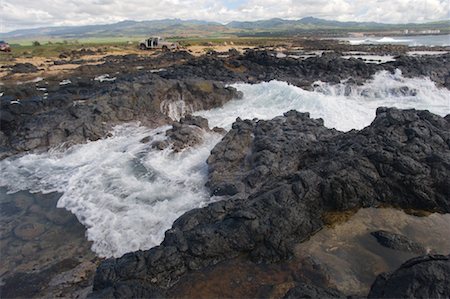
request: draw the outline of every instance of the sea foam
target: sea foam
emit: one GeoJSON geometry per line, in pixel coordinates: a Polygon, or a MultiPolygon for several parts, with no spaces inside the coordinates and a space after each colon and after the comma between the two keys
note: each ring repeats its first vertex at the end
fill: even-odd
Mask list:
{"type": "MultiPolygon", "coordinates": [[[[152,148],[150,144],[141,142],[142,138],[149,137],[153,140],[163,140],[168,126],[152,130],[136,124],[126,124],[116,127],[109,138],[73,146],[68,149],[55,149],[39,154],[29,154],[0,161],[0,186],[6,186],[10,192],[25,190],[46,193],[56,191],[63,194],[57,205],[71,211],[87,229],[87,238],[93,242],[93,250],[100,256],[117,257],[131,251],[148,249],[160,243],[166,230],[170,228],[174,220],[188,210],[206,205],[213,200],[204,186],[207,178],[207,167],[206,160],[212,148],[221,139],[220,135],[204,132],[204,143],[176,154],[169,148],[161,151],[152,148]]],[[[437,88],[433,82],[425,78],[404,78],[400,72],[393,74],[382,72],[362,86],[351,85],[344,82],[336,85],[316,81],[313,91],[307,91],[283,82],[275,81],[253,85],[245,84],[233,84],[236,88],[244,93],[243,99],[230,101],[221,108],[195,113],[208,118],[211,127],[218,126],[229,129],[237,117],[270,119],[292,109],[310,113],[313,118],[323,118],[326,126],[342,130],[359,129],[369,125],[375,116],[375,109],[380,106],[395,106],[401,108],[427,109],[442,116],[450,113],[450,90],[437,88]]]]}
{"type": "Polygon", "coordinates": [[[376,108],[381,106],[396,107],[404,109],[410,108],[425,109],[442,116],[450,113],[450,91],[444,88],[438,88],[433,81],[427,78],[405,78],[398,69],[394,74],[384,71],[377,73],[374,78],[363,85],[353,85],[346,82],[334,85],[318,81],[314,83],[314,91],[307,91],[284,82],[274,81],[257,84],[234,84],[233,86],[244,93],[244,97],[240,100],[234,100],[227,103],[222,107],[206,111],[200,111],[194,114],[208,118],[211,126],[217,126],[229,129],[237,117],[251,119],[255,118],[262,119],[270,119],[292,109],[302,112],[309,112],[312,118],[323,118],[326,126],[344,131],[355,129],[361,129],[371,123],[375,116],[376,108]]]}

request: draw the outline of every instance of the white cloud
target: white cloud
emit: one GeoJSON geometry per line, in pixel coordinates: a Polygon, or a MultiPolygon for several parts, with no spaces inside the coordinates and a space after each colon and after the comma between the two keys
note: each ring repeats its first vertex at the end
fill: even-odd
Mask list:
{"type": "Polygon", "coordinates": [[[104,0],[0,0],[0,32],[10,31],[14,29],[47,26],[99,24],[110,23],[128,19],[137,20],[144,20],[170,18],[195,19],[218,21],[224,23],[234,20],[254,20],[278,17],[283,18],[296,19],[308,16],[345,21],[371,21],[395,23],[414,22],[420,22],[450,18],[450,0],[233,0],[229,2],[221,0],[104,0]]]}

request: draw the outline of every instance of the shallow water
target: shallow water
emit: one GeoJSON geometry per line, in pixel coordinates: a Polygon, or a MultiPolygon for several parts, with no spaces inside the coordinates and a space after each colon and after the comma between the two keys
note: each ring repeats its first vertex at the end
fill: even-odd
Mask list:
{"type": "Polygon", "coordinates": [[[48,288],[48,283],[60,273],[71,270],[82,264],[85,271],[79,273],[87,283],[92,276],[97,262],[95,255],[90,249],[91,245],[85,238],[85,227],[79,223],[75,216],[66,210],[56,207],[56,203],[61,195],[57,193],[45,194],[32,194],[26,191],[21,191],[9,196],[4,188],[0,188],[0,281],[2,297],[28,297],[40,295],[54,296],[75,285],[81,281],[72,275],[67,278],[65,287],[56,282],[52,288],[48,288]]]}
{"type": "MultiPolygon", "coordinates": [[[[153,130],[134,124],[125,124],[115,128],[110,138],[73,146],[68,149],[54,149],[46,153],[25,155],[20,157],[13,157],[0,161],[0,186],[6,187],[10,193],[25,190],[44,193],[57,192],[62,194],[57,206],[71,211],[87,229],[87,239],[93,241],[92,250],[102,257],[118,257],[127,252],[148,249],[160,243],[166,230],[170,228],[174,220],[189,210],[203,206],[213,201],[204,185],[207,179],[207,159],[211,150],[221,138],[219,134],[204,133],[202,144],[176,154],[169,148],[162,151],[151,148],[151,142],[165,139],[165,131],[170,127],[163,127],[153,130]],[[148,137],[150,142],[140,142],[148,137]]],[[[379,106],[426,109],[443,116],[450,113],[450,90],[437,88],[431,80],[424,78],[404,78],[399,71],[394,74],[381,72],[361,87],[344,83],[334,85],[316,81],[313,91],[307,91],[283,82],[275,81],[257,84],[233,84],[244,93],[243,99],[230,101],[221,108],[195,113],[208,119],[211,127],[217,126],[229,129],[237,117],[248,118],[270,119],[292,109],[310,113],[312,118],[323,118],[326,126],[344,131],[363,128],[371,123],[379,106]]]]}
{"type": "Polygon", "coordinates": [[[347,295],[366,296],[377,275],[382,272],[395,270],[405,261],[418,255],[386,248],[380,245],[370,233],[381,229],[401,234],[437,253],[448,254],[450,250],[450,214],[432,214],[426,217],[420,217],[409,215],[400,210],[390,209],[378,209],[371,208],[360,210],[345,223],[337,224],[333,227],[326,227],[305,242],[297,245],[294,258],[285,262],[270,264],[255,264],[244,258],[233,259],[184,276],[178,284],[170,291],[170,295],[177,298],[282,298],[290,288],[294,287],[297,282],[313,283],[319,286],[335,288],[347,295]]]}
{"type": "Polygon", "coordinates": [[[296,258],[301,259],[307,258],[312,260],[323,268],[328,277],[331,284],[341,291],[347,294],[355,293],[361,295],[366,295],[376,277],[380,273],[397,269],[402,263],[411,258],[420,254],[400,251],[381,246],[370,233],[379,230],[384,230],[403,235],[423,246],[427,251],[440,254],[450,254],[450,214],[442,214],[434,213],[426,217],[419,217],[407,214],[400,210],[384,208],[368,208],[360,210],[347,221],[330,228],[325,228],[303,243],[299,244],[296,248],[296,258]]]}

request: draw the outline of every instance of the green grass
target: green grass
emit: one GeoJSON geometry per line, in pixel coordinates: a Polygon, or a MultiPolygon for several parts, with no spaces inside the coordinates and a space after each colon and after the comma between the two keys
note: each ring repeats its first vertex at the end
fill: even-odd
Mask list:
{"type": "Polygon", "coordinates": [[[27,57],[56,57],[63,52],[69,52],[74,50],[78,50],[82,48],[103,48],[112,51],[119,49],[127,49],[136,48],[137,44],[137,39],[132,41],[129,39],[124,40],[98,39],[86,39],[88,40],[70,41],[61,41],[46,43],[39,41],[42,45],[33,45],[31,40],[18,43],[11,43],[11,53],[1,53],[0,57],[0,61],[4,61],[12,58],[27,57]]]}
{"type": "MultiPolygon", "coordinates": [[[[139,41],[146,37],[123,37],[103,38],[87,38],[76,40],[44,40],[40,39],[28,40],[17,40],[10,43],[12,51],[11,53],[1,53],[0,58],[1,62],[9,61],[14,58],[24,57],[28,58],[35,57],[56,57],[63,52],[69,52],[83,48],[100,48],[105,49],[110,52],[117,50],[136,49],[139,41]],[[33,41],[38,41],[41,45],[33,45],[33,41]]],[[[212,37],[179,37],[175,36],[166,38],[167,40],[179,42],[183,46],[197,45],[206,46],[222,45],[227,44],[256,46],[260,45],[265,46],[271,46],[285,43],[289,39],[277,37],[247,37],[243,38],[230,35],[225,36],[221,35],[212,37]]]]}

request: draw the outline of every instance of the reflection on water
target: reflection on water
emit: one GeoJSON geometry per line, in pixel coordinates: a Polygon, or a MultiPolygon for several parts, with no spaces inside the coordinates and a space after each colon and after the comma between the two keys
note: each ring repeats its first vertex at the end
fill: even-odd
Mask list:
{"type": "MultiPolygon", "coordinates": [[[[420,217],[409,215],[400,210],[368,208],[360,210],[343,223],[323,229],[308,240],[296,246],[294,259],[276,264],[253,264],[245,258],[234,259],[185,276],[168,292],[171,297],[191,297],[200,298],[223,297],[263,297],[280,298],[298,282],[311,282],[320,286],[333,287],[348,295],[366,295],[377,274],[398,268],[400,264],[418,254],[382,247],[370,233],[381,230],[402,235],[432,252],[446,254],[450,253],[450,214],[431,214],[426,217],[420,217]]],[[[85,236],[85,229],[72,214],[63,209],[56,209],[56,203],[61,195],[54,193],[45,195],[22,192],[7,196],[5,190],[0,188],[0,271],[1,297],[56,297],[83,298],[91,289],[93,274],[99,261],[90,250],[91,243],[87,242],[85,236]]]]}
{"type": "Polygon", "coordinates": [[[178,298],[283,298],[290,288],[299,283],[314,284],[321,287],[338,289],[346,295],[367,296],[370,287],[379,273],[397,269],[402,263],[419,254],[399,251],[381,246],[370,233],[374,231],[383,230],[403,235],[412,241],[416,242],[431,251],[448,254],[450,250],[450,214],[430,214],[426,217],[420,217],[409,215],[400,210],[367,208],[359,210],[356,214],[348,213],[341,218],[347,220],[332,227],[326,227],[305,242],[297,245],[295,251],[295,258],[280,263],[270,264],[255,264],[242,257],[226,261],[199,271],[191,273],[183,277],[169,292],[169,297],[178,298]]]}
{"type": "Polygon", "coordinates": [[[424,247],[429,251],[448,255],[450,251],[450,214],[432,214],[426,217],[420,217],[409,215],[400,210],[390,209],[379,209],[369,208],[360,210],[346,222],[331,228],[324,229],[305,242],[300,244],[296,248],[296,256],[300,259],[306,258],[311,259],[323,268],[332,284],[343,293],[366,295],[376,276],[382,272],[390,271],[399,267],[402,263],[418,254],[391,249],[381,246],[370,233],[379,230],[384,230],[402,235],[424,247]]]}
{"type": "Polygon", "coordinates": [[[63,295],[71,297],[79,295],[76,291],[81,288],[89,288],[89,279],[96,267],[97,260],[90,249],[91,243],[85,239],[85,229],[69,211],[56,208],[56,203],[61,195],[56,193],[46,194],[32,194],[28,192],[19,192],[8,196],[5,189],[0,188],[0,281],[2,297],[29,297],[42,296],[51,297],[63,295]],[[64,291],[70,291],[66,295],[64,291]]]}

